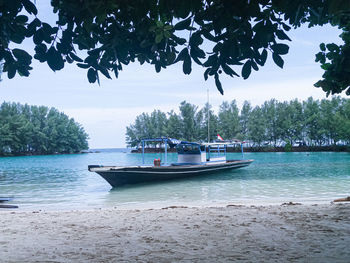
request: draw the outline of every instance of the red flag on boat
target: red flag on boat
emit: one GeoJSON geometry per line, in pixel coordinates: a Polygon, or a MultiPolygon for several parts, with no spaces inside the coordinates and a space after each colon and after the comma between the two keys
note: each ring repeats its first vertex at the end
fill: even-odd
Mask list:
{"type": "Polygon", "coordinates": [[[217,135],[217,139],[223,141],[223,139],[218,133],[217,135]]]}

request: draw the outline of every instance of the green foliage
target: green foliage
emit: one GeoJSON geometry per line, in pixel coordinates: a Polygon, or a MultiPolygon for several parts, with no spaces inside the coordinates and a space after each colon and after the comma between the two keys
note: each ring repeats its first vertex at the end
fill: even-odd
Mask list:
{"type": "Polygon", "coordinates": [[[347,95],[350,95],[350,44],[350,5],[348,1],[334,1],[329,4],[329,11],[332,15],[330,19],[331,24],[339,27],[343,31],[340,36],[344,43],[341,46],[333,43],[328,44],[322,43],[320,45],[320,52],[316,54],[316,62],[321,63],[321,68],[325,71],[323,75],[323,79],[314,84],[315,86],[323,89],[327,94],[336,94],[345,90],[347,95]]]}
{"type": "Polygon", "coordinates": [[[245,101],[240,112],[234,99],[231,103],[223,102],[220,106],[217,116],[208,104],[198,111],[198,107],[185,101],[180,104],[179,114],[172,111],[167,114],[155,110],[151,115],[144,113],[137,117],[134,124],[127,127],[127,144],[132,147],[137,146],[141,139],[166,136],[183,140],[204,142],[208,140],[208,113],[209,111],[210,141],[215,140],[218,133],[225,139],[238,139],[246,141],[249,146],[256,146],[260,147],[268,145],[280,147],[284,147],[287,152],[293,146],[305,145],[310,146],[326,146],[339,144],[344,145],[350,145],[350,99],[343,99],[334,96],[331,100],[315,100],[311,98],[303,102],[296,100],[280,102],[273,99],[253,108],[249,102],[245,101]]]}
{"type": "Polygon", "coordinates": [[[287,152],[291,152],[292,150],[292,145],[289,141],[288,144],[287,142],[284,148],[286,153],[287,152]]]}
{"type": "Polygon", "coordinates": [[[88,136],[80,125],[63,113],[58,112],[56,109],[43,106],[33,106],[10,103],[3,102],[0,107],[0,155],[17,155],[40,154],[67,153],[75,153],[88,148],[87,140],[88,136]]]}
{"type": "Polygon", "coordinates": [[[320,1],[282,0],[278,1],[266,0],[237,0],[233,1],[219,0],[172,1],[168,0],[147,1],[141,0],[130,1],[110,0],[85,0],[83,4],[79,1],[65,0],[52,0],[51,5],[57,17],[56,25],[52,26],[36,17],[38,12],[32,0],[0,1],[0,60],[4,59],[4,71],[10,79],[17,75],[28,76],[31,69],[32,56],[24,50],[12,47],[11,43],[21,44],[26,37],[32,39],[35,45],[34,59],[44,62],[54,71],[64,68],[65,63],[77,63],[77,66],[86,70],[89,83],[99,82],[100,74],[111,79],[110,72],[117,78],[123,67],[137,60],[141,64],[148,63],[155,66],[156,73],[175,63],[181,62],[184,74],[191,74],[193,62],[203,67],[205,80],[212,76],[220,93],[224,92],[219,78],[222,72],[232,77],[239,77],[239,71],[245,80],[251,75],[252,69],[256,71],[265,64],[269,51],[276,65],[282,68],[284,64],[283,55],[288,54],[289,48],[283,41],[290,41],[287,32],[293,27],[297,28],[306,23],[309,27],[329,23],[344,30],[341,36],[345,45],[338,46],[334,44],[323,45],[316,59],[325,71],[323,79],[315,84],[330,94],[338,93],[345,89],[350,93],[349,86],[350,81],[348,72],[350,63],[349,6],[348,1],[336,1],[330,0],[320,1]],[[76,48],[83,51],[84,59],[77,56],[76,48]]]}
{"type": "Polygon", "coordinates": [[[239,110],[238,108],[235,100],[233,100],[230,104],[227,102],[223,102],[220,106],[219,112],[218,115],[218,133],[224,138],[235,138],[238,133],[240,133],[239,114],[239,110]]]}

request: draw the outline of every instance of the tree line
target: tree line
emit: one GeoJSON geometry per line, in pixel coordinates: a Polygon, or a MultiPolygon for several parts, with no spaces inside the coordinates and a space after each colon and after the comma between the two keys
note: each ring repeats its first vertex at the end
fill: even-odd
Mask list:
{"type": "Polygon", "coordinates": [[[65,114],[54,108],[49,108],[45,106],[32,106],[25,104],[3,102],[0,107],[0,156],[48,154],[61,153],[75,153],[88,148],[88,136],[83,127],[65,114]]]}
{"type": "Polygon", "coordinates": [[[210,141],[214,141],[219,133],[225,140],[236,139],[246,141],[250,147],[260,147],[266,145],[277,147],[287,145],[322,146],[350,144],[350,99],[335,97],[329,99],[315,100],[311,97],[301,103],[297,99],[289,101],[280,102],[274,99],[265,102],[261,105],[253,107],[250,102],[245,101],[241,109],[239,109],[235,100],[229,102],[225,101],[220,105],[218,113],[214,113],[211,105],[207,104],[202,108],[185,101],[181,102],[178,113],[173,110],[167,113],[155,109],[151,114],[143,113],[137,117],[134,123],[127,127],[126,134],[126,142],[129,147],[136,147],[141,139],[166,136],[183,140],[203,142],[208,140],[208,117],[209,119],[210,141]]]}

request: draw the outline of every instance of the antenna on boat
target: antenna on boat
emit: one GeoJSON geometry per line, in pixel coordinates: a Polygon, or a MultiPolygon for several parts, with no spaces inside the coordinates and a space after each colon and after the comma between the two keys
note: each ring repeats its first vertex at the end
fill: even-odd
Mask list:
{"type": "Polygon", "coordinates": [[[209,88],[207,88],[207,116],[208,132],[208,137],[207,139],[209,144],[210,140],[210,131],[209,122],[210,124],[209,119],[209,88]]]}

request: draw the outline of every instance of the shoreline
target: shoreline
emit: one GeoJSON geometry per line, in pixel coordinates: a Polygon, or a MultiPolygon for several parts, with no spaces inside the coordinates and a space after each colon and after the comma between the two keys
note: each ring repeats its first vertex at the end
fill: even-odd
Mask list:
{"type": "Polygon", "coordinates": [[[40,262],[44,261],[65,262],[133,262],[137,261],[166,262],[206,262],[221,261],[267,262],[346,262],[350,257],[350,252],[347,248],[350,241],[350,203],[331,204],[253,206],[231,205],[224,207],[187,208],[170,206],[159,209],[137,210],[97,209],[86,211],[31,211],[0,211],[0,243],[2,247],[0,254],[1,262],[40,262]]]}
{"type": "MultiPolygon", "coordinates": [[[[87,213],[99,211],[112,211],[129,212],[136,211],[140,212],[147,211],[171,209],[219,209],[231,207],[239,207],[254,208],[258,207],[263,208],[297,206],[323,206],[344,205],[348,205],[350,209],[350,201],[337,202],[326,200],[313,201],[313,200],[308,201],[304,200],[294,200],[288,199],[288,201],[284,201],[282,200],[273,202],[257,201],[257,200],[250,202],[236,202],[232,201],[224,202],[207,202],[203,203],[193,202],[180,202],[164,204],[154,204],[150,205],[140,204],[126,205],[118,206],[118,205],[99,207],[85,207],[81,208],[73,206],[69,208],[53,208],[53,209],[46,207],[26,207],[24,208],[20,206],[17,208],[0,209],[0,215],[8,213],[12,214],[29,213],[27,214],[36,213],[83,213],[87,212],[87,213]]],[[[14,202],[6,202],[6,204],[13,205],[19,204],[14,202]]]]}
{"type": "Polygon", "coordinates": [[[339,195],[339,196],[315,200],[316,199],[306,200],[308,199],[294,198],[261,200],[257,199],[251,200],[217,200],[209,202],[207,201],[176,201],[178,202],[160,201],[156,202],[154,201],[143,203],[124,203],[120,204],[116,203],[108,203],[102,206],[98,205],[85,205],[85,206],[73,204],[68,205],[46,204],[29,204],[16,202],[16,200],[11,200],[5,204],[18,206],[18,208],[12,209],[0,209],[0,215],[2,211],[21,212],[62,212],[79,211],[84,212],[84,211],[107,210],[129,211],[138,210],[142,211],[147,210],[152,210],[163,209],[167,207],[200,208],[221,208],[229,206],[259,206],[263,207],[274,206],[278,206],[291,203],[301,205],[328,205],[333,204],[335,199],[342,198],[347,195],[339,195]]]}

